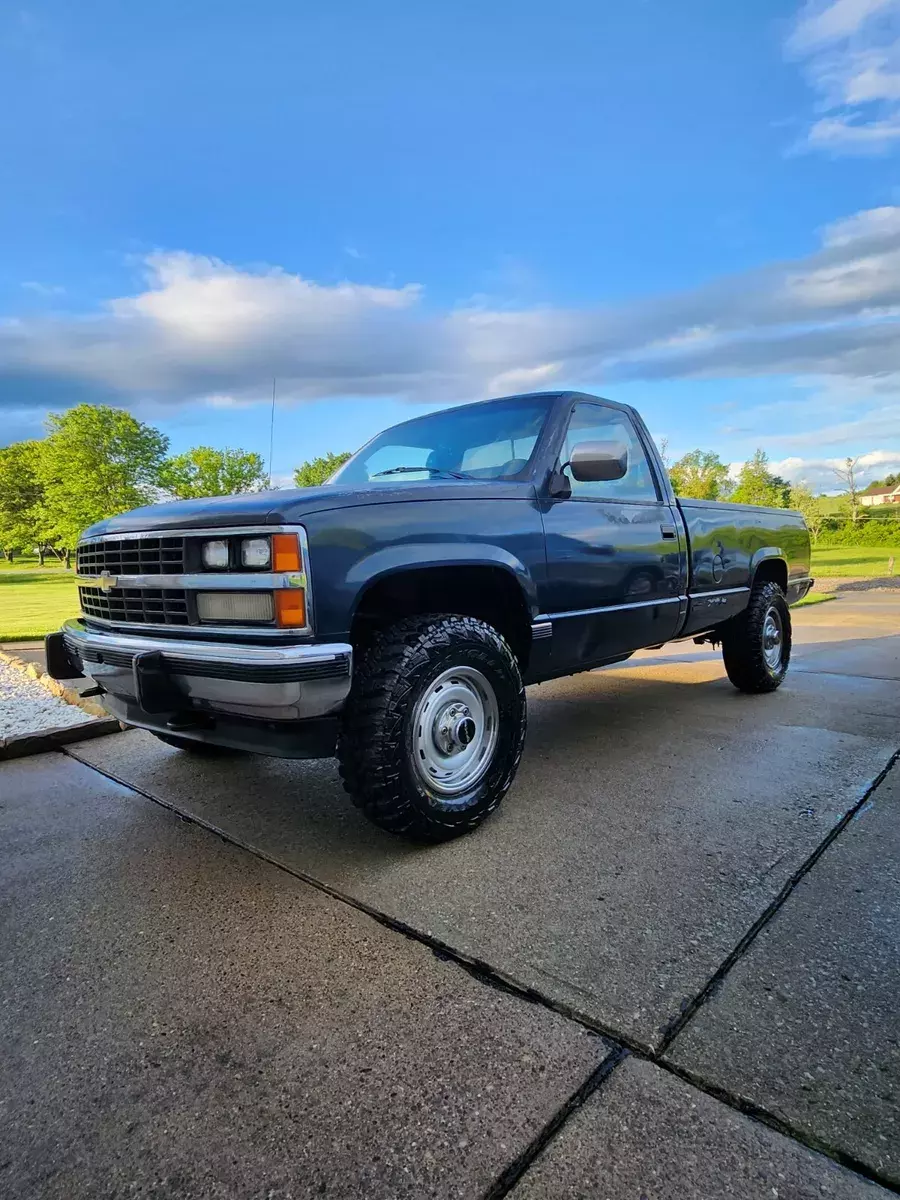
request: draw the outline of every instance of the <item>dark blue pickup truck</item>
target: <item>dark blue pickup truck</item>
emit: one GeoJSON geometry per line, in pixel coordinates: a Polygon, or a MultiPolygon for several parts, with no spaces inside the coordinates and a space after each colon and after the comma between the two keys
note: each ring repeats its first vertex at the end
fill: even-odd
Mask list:
{"type": "Polygon", "coordinates": [[[162,504],[120,515],[90,527],[76,550],[82,615],[48,638],[48,668],[57,679],[91,676],[111,714],[184,750],[210,752],[223,748],[292,757],[338,756],[343,781],[357,805],[379,826],[417,839],[440,840],[471,830],[497,806],[515,778],[527,727],[525,685],[622,661],[640,649],[684,638],[721,644],[728,677],[743,692],[769,692],[783,680],[791,652],[790,606],[810,589],[810,540],[801,515],[791,511],[677,499],[648,432],[634,409],[584,394],[559,392],[490,400],[416,418],[383,432],[362,448],[323,487],[162,504]]]}

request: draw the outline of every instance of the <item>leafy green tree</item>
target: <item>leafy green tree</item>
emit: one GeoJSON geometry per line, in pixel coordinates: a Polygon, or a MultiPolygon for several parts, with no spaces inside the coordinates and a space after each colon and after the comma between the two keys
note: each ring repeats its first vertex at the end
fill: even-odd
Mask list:
{"type": "Polygon", "coordinates": [[[761,449],[757,449],[754,454],[741,468],[737,485],[730,498],[733,502],[754,505],[774,507],[786,507],[790,487],[785,480],[771,472],[768,467],[768,455],[761,449]]]}
{"type": "Polygon", "coordinates": [[[329,452],[324,455],[302,463],[294,472],[295,483],[299,487],[317,486],[327,482],[331,475],[351,457],[351,452],[336,453],[329,452]]]}
{"type": "Polygon", "coordinates": [[[814,544],[817,543],[825,522],[826,515],[821,501],[804,482],[800,481],[790,487],[788,506],[802,513],[814,544]]]}
{"type": "Polygon", "coordinates": [[[15,443],[0,449],[0,546],[10,555],[15,551],[28,550],[43,543],[42,516],[43,488],[38,475],[38,462],[41,450],[41,442],[32,440],[15,443]]]}
{"type": "Polygon", "coordinates": [[[137,420],[128,412],[111,407],[81,404],[61,414],[50,414],[46,423],[48,435],[41,445],[37,472],[44,489],[44,506],[47,532],[65,546],[73,546],[81,532],[94,522],[154,500],[168,440],[160,431],[137,420]]]}
{"type": "Polygon", "coordinates": [[[182,454],[171,457],[164,464],[159,477],[160,486],[177,499],[188,499],[259,491],[266,487],[268,480],[260,454],[239,449],[216,449],[206,446],[197,446],[182,454]]]}
{"type": "Polygon", "coordinates": [[[729,478],[728,466],[722,462],[718,455],[712,452],[696,449],[686,454],[671,467],[669,472],[673,487],[677,495],[686,498],[712,500],[725,499],[733,486],[729,478]]]}

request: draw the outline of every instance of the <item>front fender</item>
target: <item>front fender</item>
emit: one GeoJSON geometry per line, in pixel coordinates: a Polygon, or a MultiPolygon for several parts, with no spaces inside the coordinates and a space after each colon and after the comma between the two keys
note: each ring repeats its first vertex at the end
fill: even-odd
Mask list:
{"type": "Polygon", "coordinates": [[[483,542],[468,544],[458,542],[408,542],[389,546],[357,560],[348,573],[347,581],[356,591],[355,611],[360,598],[368,587],[394,574],[433,567],[490,566],[499,567],[515,578],[523,593],[532,619],[538,612],[537,585],[530,571],[522,561],[504,547],[483,542]]]}

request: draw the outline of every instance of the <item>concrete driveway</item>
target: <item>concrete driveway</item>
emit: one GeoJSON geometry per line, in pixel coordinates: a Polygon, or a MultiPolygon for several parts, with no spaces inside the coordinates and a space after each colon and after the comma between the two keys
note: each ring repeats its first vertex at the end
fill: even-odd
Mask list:
{"type": "Polygon", "coordinates": [[[0,1194],[26,1196],[394,1197],[864,1197],[900,1190],[900,784],[900,596],[867,592],[796,612],[795,659],[786,685],[772,697],[741,697],[726,681],[718,653],[688,644],[637,656],[621,667],[531,688],[529,744],[517,782],[498,814],[472,838],[432,849],[410,848],[365,824],[342,793],[333,763],[184,755],[137,731],[0,766],[4,987],[0,1076],[0,1194]]]}

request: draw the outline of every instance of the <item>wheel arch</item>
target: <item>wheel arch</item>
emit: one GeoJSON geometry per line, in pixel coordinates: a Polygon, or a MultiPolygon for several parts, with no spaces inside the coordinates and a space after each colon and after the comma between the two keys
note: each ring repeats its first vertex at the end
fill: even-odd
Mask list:
{"type": "Polygon", "coordinates": [[[789,577],[787,561],[783,550],[779,547],[760,547],[752,556],[750,566],[750,587],[754,586],[758,582],[773,582],[779,585],[784,593],[787,594],[789,577]]]}
{"type": "Polygon", "coordinates": [[[523,672],[527,665],[531,648],[531,624],[537,610],[536,587],[524,566],[499,547],[493,555],[474,557],[441,555],[434,546],[417,548],[423,552],[419,561],[410,561],[407,554],[401,560],[377,553],[368,562],[371,568],[360,582],[350,622],[350,640],[357,652],[365,650],[374,631],[402,618],[432,612],[450,612],[484,620],[498,630],[509,643],[523,672]]]}

